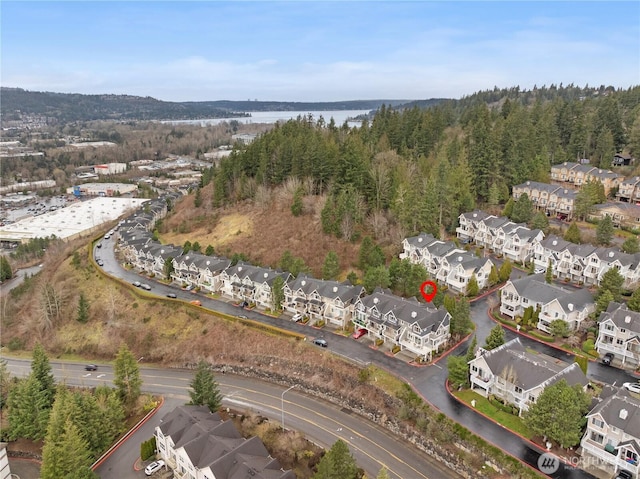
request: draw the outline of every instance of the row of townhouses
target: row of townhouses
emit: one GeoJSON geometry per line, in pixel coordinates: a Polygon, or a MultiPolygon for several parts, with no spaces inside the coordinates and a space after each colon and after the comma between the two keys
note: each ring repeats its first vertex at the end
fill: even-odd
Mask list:
{"type": "Polygon", "coordinates": [[[474,211],[461,214],[456,232],[460,241],[465,243],[474,242],[494,253],[524,264],[534,260],[536,271],[546,271],[550,261],[554,277],[588,285],[597,285],[606,271],[613,267],[617,268],[624,279],[624,285],[629,289],[640,282],[640,253],[632,254],[625,253],[616,248],[597,247],[589,244],[576,245],[554,235],[546,237],[541,230],[530,230],[525,226],[511,222],[508,218],[491,215],[482,211],[474,211]]]}
{"type": "Polygon", "coordinates": [[[207,407],[186,405],[177,407],[162,418],[160,423],[155,429],[157,453],[173,471],[173,479],[230,479],[241,478],[268,479],[295,479],[296,475],[292,471],[283,469],[277,459],[271,457],[263,442],[257,437],[243,438],[231,420],[223,420],[218,413],[211,413],[207,407]]]}
{"type": "Polygon", "coordinates": [[[611,190],[619,186],[624,180],[624,176],[609,170],[605,170],[594,167],[588,164],[584,164],[572,162],[565,162],[551,167],[551,180],[555,182],[568,183],[576,187],[580,187],[590,181],[596,181],[602,183],[607,196],[611,190]]]}
{"type": "Polygon", "coordinates": [[[566,187],[533,181],[527,181],[523,184],[513,186],[512,195],[514,200],[518,200],[525,192],[536,210],[544,212],[547,216],[558,217],[562,219],[572,219],[575,211],[575,202],[578,192],[577,190],[567,189],[566,187]]]}
{"type": "Polygon", "coordinates": [[[618,191],[616,197],[621,201],[637,204],[640,204],[640,176],[636,176],[625,180],[620,183],[618,191]]]}
{"type": "MultiPolygon", "coordinates": [[[[521,415],[536,401],[545,388],[563,379],[571,386],[578,385],[583,389],[587,387],[588,380],[576,362],[570,364],[546,355],[529,352],[519,340],[516,338],[492,350],[478,349],[474,359],[469,362],[471,388],[485,397],[493,396],[515,407],[521,415]]],[[[594,401],[591,411],[586,415],[587,423],[585,432],[581,441],[579,451],[586,463],[594,464],[611,475],[621,469],[631,472],[634,478],[638,478],[640,473],[638,462],[640,455],[640,400],[623,388],[614,388],[607,386],[603,390],[598,400],[594,401]],[[588,462],[588,458],[596,459],[588,462]]]]}
{"type": "Polygon", "coordinates": [[[472,253],[460,248],[452,241],[442,241],[435,238],[430,234],[422,233],[417,236],[403,239],[403,252],[399,255],[400,259],[407,259],[413,263],[423,265],[430,277],[445,285],[451,290],[457,293],[465,294],[470,280],[475,276],[480,289],[487,287],[489,283],[489,276],[494,263],[488,258],[481,258],[472,253]]]}
{"type": "Polygon", "coordinates": [[[545,283],[545,274],[536,274],[513,280],[509,280],[500,290],[500,313],[513,319],[517,317],[523,317],[525,311],[528,307],[538,312],[537,328],[547,333],[551,333],[551,323],[556,320],[566,321],[570,330],[576,330],[589,315],[595,311],[595,303],[592,294],[586,289],[565,289],[558,286],[545,283]]]}
{"type": "MultiPolygon", "coordinates": [[[[217,294],[236,302],[252,304],[261,309],[273,309],[273,288],[276,278],[282,278],[284,297],[282,307],[287,312],[309,318],[312,324],[319,321],[341,328],[347,327],[353,322],[357,328],[366,330],[367,337],[374,341],[380,340],[390,347],[396,347],[421,360],[431,360],[434,354],[444,349],[450,338],[450,315],[443,307],[435,308],[431,303],[425,304],[414,299],[405,299],[394,295],[389,291],[377,290],[367,297],[363,288],[347,282],[321,280],[302,274],[295,278],[289,273],[240,262],[232,266],[230,260],[191,251],[184,254],[182,248],[169,245],[162,245],[152,239],[151,233],[138,221],[134,221],[135,226],[125,227],[126,222],[118,229],[120,250],[125,259],[139,271],[165,278],[168,273],[174,282],[200,289],[205,292],[217,294]],[[172,267],[168,268],[169,260],[172,267]]],[[[479,281],[489,274],[490,268],[479,275],[479,281]]],[[[487,261],[472,256],[475,262],[487,261]]]]}

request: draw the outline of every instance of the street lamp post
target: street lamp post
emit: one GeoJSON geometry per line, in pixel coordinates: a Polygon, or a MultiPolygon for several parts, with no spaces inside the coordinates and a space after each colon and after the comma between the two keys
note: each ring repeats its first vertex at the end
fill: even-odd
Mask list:
{"type": "Polygon", "coordinates": [[[290,387],[284,391],[283,392],[281,396],[281,412],[282,428],[283,432],[285,430],[284,411],[284,397],[285,393],[286,393],[295,387],[295,383],[294,385],[290,387]]]}

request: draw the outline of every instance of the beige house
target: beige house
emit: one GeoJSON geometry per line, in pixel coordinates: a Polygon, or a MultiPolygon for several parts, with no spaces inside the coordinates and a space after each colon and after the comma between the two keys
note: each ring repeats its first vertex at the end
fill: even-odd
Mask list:
{"type": "Polygon", "coordinates": [[[640,228],[640,206],[631,203],[619,202],[611,202],[594,206],[590,215],[589,216],[590,219],[599,220],[607,216],[611,217],[614,225],[619,227],[640,228]]]}
{"type": "Polygon", "coordinates": [[[599,334],[595,346],[601,356],[607,353],[612,353],[614,356],[614,360],[619,361],[623,367],[636,367],[640,366],[640,313],[629,310],[626,305],[614,302],[611,302],[607,310],[600,315],[599,322],[599,334]]]}
{"type": "Polygon", "coordinates": [[[640,203],[640,176],[636,176],[628,179],[620,183],[618,191],[616,195],[620,201],[636,204],[640,203]]]}
{"type": "Polygon", "coordinates": [[[606,195],[614,188],[620,185],[624,179],[621,175],[609,170],[600,169],[586,164],[571,162],[565,162],[551,167],[551,177],[552,181],[562,183],[569,183],[579,188],[590,180],[600,182],[604,187],[606,195]]]}
{"type": "Polygon", "coordinates": [[[516,338],[492,350],[487,350],[479,348],[474,359],[469,362],[471,389],[486,397],[493,396],[517,408],[520,415],[528,409],[531,404],[535,403],[546,387],[564,379],[571,386],[578,384],[585,389],[589,382],[577,363],[569,364],[543,354],[537,354],[527,351],[518,338],[516,338]]]}
{"type": "Polygon", "coordinates": [[[607,386],[603,391],[599,402],[586,417],[587,421],[586,430],[580,444],[580,451],[586,463],[593,464],[605,472],[604,477],[612,477],[621,470],[629,471],[634,479],[638,479],[640,475],[639,459],[640,455],[640,399],[634,396],[623,388],[613,391],[607,386]]]}

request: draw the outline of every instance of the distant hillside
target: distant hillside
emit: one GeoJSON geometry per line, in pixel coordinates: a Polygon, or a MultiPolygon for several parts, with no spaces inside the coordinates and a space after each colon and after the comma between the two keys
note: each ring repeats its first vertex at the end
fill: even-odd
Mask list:
{"type": "Polygon", "coordinates": [[[403,104],[412,100],[359,100],[335,102],[290,102],[268,101],[235,101],[167,102],[148,97],[142,97],[127,95],[92,95],[29,91],[18,88],[1,87],[0,92],[0,114],[3,120],[19,120],[26,115],[46,116],[64,122],[96,120],[173,120],[235,117],[248,115],[248,111],[319,111],[342,110],[376,110],[382,105],[395,106],[403,104]]]}

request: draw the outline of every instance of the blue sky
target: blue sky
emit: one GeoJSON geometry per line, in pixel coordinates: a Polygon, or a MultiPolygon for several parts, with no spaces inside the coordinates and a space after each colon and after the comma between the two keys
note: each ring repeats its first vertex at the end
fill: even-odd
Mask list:
{"type": "Polygon", "coordinates": [[[286,2],[158,1],[101,2],[89,1],[44,2],[0,1],[1,31],[0,85],[31,90],[94,94],[107,93],[149,96],[168,101],[242,100],[331,101],[358,99],[394,99],[457,98],[496,86],[529,88],[549,84],[606,85],[622,88],[640,84],[640,2],[516,1],[487,2],[295,1],[286,2]]]}

